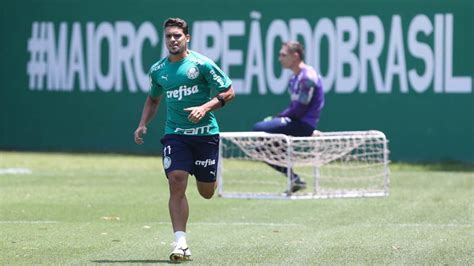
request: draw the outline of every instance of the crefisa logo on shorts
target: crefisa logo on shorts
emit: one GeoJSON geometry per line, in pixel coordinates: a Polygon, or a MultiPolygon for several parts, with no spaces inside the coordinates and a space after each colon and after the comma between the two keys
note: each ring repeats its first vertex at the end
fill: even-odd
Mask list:
{"type": "Polygon", "coordinates": [[[195,161],[195,165],[198,166],[203,166],[204,168],[211,165],[215,165],[215,163],[216,163],[214,159],[210,160],[212,159],[208,159],[203,161],[197,160],[195,161]]]}
{"type": "Polygon", "coordinates": [[[164,169],[168,169],[170,166],[172,161],[170,157],[166,156],[163,159],[163,163],[164,169]]]}

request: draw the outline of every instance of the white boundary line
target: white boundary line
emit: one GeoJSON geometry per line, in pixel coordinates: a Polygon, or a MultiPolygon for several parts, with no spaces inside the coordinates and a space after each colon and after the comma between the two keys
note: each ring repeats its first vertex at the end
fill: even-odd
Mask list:
{"type": "MultiPolygon", "coordinates": [[[[222,226],[301,226],[301,224],[291,223],[267,223],[261,222],[263,223],[253,222],[189,222],[188,225],[199,225],[222,226]]],[[[0,224],[58,224],[62,222],[56,221],[0,221],[0,224]]],[[[171,222],[144,222],[144,224],[154,224],[167,225],[171,225],[171,222]]]]}
{"type": "Polygon", "coordinates": [[[404,224],[395,224],[391,223],[389,224],[361,224],[361,226],[368,227],[435,227],[433,228],[440,227],[444,228],[447,227],[465,227],[469,228],[470,227],[474,227],[474,225],[472,224],[426,224],[422,223],[404,224]]]}
{"type": "MultiPolygon", "coordinates": [[[[221,226],[302,226],[302,224],[290,223],[269,223],[261,222],[263,223],[255,222],[188,222],[188,225],[200,225],[221,226]]],[[[149,224],[162,224],[171,225],[171,222],[152,222],[149,224]]]]}
{"type": "Polygon", "coordinates": [[[0,224],[57,224],[61,222],[55,221],[0,221],[0,224]]]}
{"type": "Polygon", "coordinates": [[[26,168],[0,168],[0,175],[7,174],[30,174],[33,172],[30,169],[26,168]]]}
{"type": "MultiPolygon", "coordinates": [[[[304,226],[304,224],[290,223],[276,223],[254,222],[189,222],[188,225],[198,225],[221,226],[290,226],[304,226]]],[[[389,224],[359,224],[359,226],[366,227],[431,227],[435,228],[438,227],[442,228],[451,227],[455,228],[462,227],[471,228],[469,227],[474,227],[474,224],[425,224],[421,223],[405,224],[395,224],[391,223],[389,224]]],[[[58,221],[41,221],[0,221],[0,224],[59,224],[63,222],[58,221]]],[[[142,222],[145,224],[171,225],[171,222],[142,222]]]]}

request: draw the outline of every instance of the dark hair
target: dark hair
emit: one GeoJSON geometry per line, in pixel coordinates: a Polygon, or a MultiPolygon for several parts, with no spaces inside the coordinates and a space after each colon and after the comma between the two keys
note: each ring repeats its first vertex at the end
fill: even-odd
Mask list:
{"type": "Polygon", "coordinates": [[[304,61],[304,47],[299,42],[295,41],[289,41],[282,44],[287,47],[288,47],[288,50],[293,53],[296,52],[299,56],[302,61],[304,61]]]}
{"type": "Polygon", "coordinates": [[[186,21],[182,19],[178,18],[168,18],[164,23],[164,28],[169,27],[177,27],[182,29],[184,34],[188,35],[188,25],[186,21]]]}

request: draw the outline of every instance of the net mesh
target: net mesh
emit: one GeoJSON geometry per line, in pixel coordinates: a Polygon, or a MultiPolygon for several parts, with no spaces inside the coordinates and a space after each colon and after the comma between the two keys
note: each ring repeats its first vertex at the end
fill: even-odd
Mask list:
{"type": "Polygon", "coordinates": [[[280,134],[269,134],[261,132],[233,132],[221,133],[220,165],[219,178],[219,193],[223,196],[233,195],[238,197],[255,198],[272,195],[278,197],[334,197],[384,195],[388,195],[388,156],[387,141],[384,134],[378,131],[356,131],[354,132],[316,132],[312,137],[291,137],[280,134]],[[288,167],[307,181],[308,187],[305,191],[290,195],[283,193],[290,185],[285,175],[274,170],[269,165],[288,167]]]}

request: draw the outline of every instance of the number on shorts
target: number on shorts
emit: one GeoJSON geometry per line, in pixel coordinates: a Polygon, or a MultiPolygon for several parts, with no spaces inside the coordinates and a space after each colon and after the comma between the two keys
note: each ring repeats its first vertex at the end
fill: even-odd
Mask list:
{"type": "Polygon", "coordinates": [[[169,145],[167,146],[165,146],[163,150],[164,155],[168,155],[171,154],[171,146],[169,145]]]}

